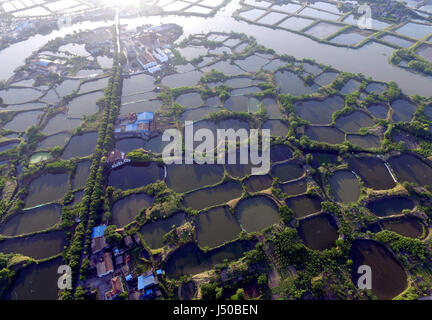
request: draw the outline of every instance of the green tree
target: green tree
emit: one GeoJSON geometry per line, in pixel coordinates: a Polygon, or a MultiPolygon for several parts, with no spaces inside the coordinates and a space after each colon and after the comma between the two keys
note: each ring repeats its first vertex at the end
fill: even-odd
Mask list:
{"type": "Polygon", "coordinates": [[[257,280],[257,284],[261,287],[265,286],[266,284],[267,286],[268,281],[267,276],[266,274],[262,274],[258,276],[257,280]]]}
{"type": "Polygon", "coordinates": [[[281,217],[283,222],[285,223],[289,223],[294,217],[294,213],[292,209],[285,205],[279,208],[279,213],[281,217]]]}
{"type": "Polygon", "coordinates": [[[217,283],[213,282],[205,284],[204,283],[201,287],[201,295],[203,300],[215,300],[218,292],[217,289],[217,283]]]}
{"type": "Polygon", "coordinates": [[[245,300],[245,293],[243,288],[239,288],[236,292],[231,298],[231,300],[245,300]]]}
{"type": "Polygon", "coordinates": [[[122,300],[126,300],[128,299],[128,295],[126,291],[122,292],[119,296],[119,299],[122,300]]]}
{"type": "Polygon", "coordinates": [[[74,296],[74,300],[85,300],[85,292],[82,286],[78,286],[76,289],[74,296]]]}
{"type": "Polygon", "coordinates": [[[108,243],[113,246],[121,244],[122,238],[122,236],[118,233],[116,231],[116,227],[115,225],[111,225],[107,227],[105,231],[105,236],[108,243]]]}

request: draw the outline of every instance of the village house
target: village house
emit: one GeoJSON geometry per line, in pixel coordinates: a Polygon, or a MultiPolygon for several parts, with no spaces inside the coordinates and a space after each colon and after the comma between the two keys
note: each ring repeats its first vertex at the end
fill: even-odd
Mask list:
{"type": "Polygon", "coordinates": [[[123,255],[119,255],[115,257],[115,262],[116,268],[121,267],[123,264],[123,255]]]}
{"type": "Polygon", "coordinates": [[[133,238],[134,236],[134,239],[138,245],[141,243],[140,239],[138,235],[139,234],[134,234],[133,238]]]}
{"type": "Polygon", "coordinates": [[[153,295],[154,293],[155,287],[156,287],[158,283],[158,279],[152,274],[154,273],[148,273],[150,274],[145,274],[138,277],[138,291],[140,291],[142,298],[146,298],[153,295]]]}
{"type": "Polygon", "coordinates": [[[153,74],[162,71],[162,69],[169,61],[169,59],[173,57],[173,55],[170,49],[170,43],[176,38],[176,25],[167,25],[152,27],[139,27],[133,32],[124,31],[122,39],[123,45],[123,51],[127,59],[133,73],[144,71],[153,74]]]}
{"type": "Polygon", "coordinates": [[[129,235],[128,235],[124,238],[124,242],[126,246],[131,247],[134,243],[131,236],[129,235]]]}
{"type": "Polygon", "coordinates": [[[131,113],[127,115],[122,115],[118,117],[117,123],[114,130],[116,138],[129,137],[139,137],[148,138],[156,129],[156,124],[153,112],[143,112],[139,113],[131,113]]]}
{"type": "Polygon", "coordinates": [[[109,291],[105,293],[106,300],[112,300],[118,297],[124,290],[123,284],[120,277],[115,277],[111,279],[111,281],[112,289],[109,291]]]}
{"type": "Polygon", "coordinates": [[[105,252],[102,258],[101,257],[96,265],[97,274],[99,278],[107,275],[114,272],[112,257],[111,253],[107,252],[105,252]]]}
{"type": "Polygon", "coordinates": [[[91,249],[93,254],[96,254],[101,251],[107,247],[108,247],[104,234],[105,231],[107,226],[106,225],[102,225],[93,228],[91,238],[92,238],[91,245],[91,249]]]}
{"type": "Polygon", "coordinates": [[[110,151],[106,158],[106,162],[110,165],[112,169],[119,167],[125,164],[130,162],[130,159],[127,158],[125,153],[118,150],[113,150],[111,151],[110,151]]]}
{"type": "Polygon", "coordinates": [[[131,260],[130,255],[126,254],[125,254],[122,259],[123,259],[123,264],[121,266],[121,270],[122,274],[126,276],[126,275],[130,274],[130,271],[129,264],[131,260]]]}

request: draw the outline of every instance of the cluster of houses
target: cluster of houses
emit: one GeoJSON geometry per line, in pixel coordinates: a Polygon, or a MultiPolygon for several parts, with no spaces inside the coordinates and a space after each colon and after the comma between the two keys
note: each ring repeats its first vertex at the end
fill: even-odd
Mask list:
{"type": "Polygon", "coordinates": [[[136,31],[130,32],[123,32],[122,40],[124,53],[127,58],[130,65],[134,65],[138,67],[138,71],[154,74],[162,70],[163,66],[173,57],[170,47],[173,40],[175,40],[171,31],[176,30],[178,26],[171,24],[157,26],[136,28],[136,31]]]}
{"type": "MultiPolygon", "coordinates": [[[[28,63],[28,67],[26,71],[27,75],[25,76],[28,78],[33,78],[37,76],[47,76],[50,74],[57,74],[60,76],[64,77],[68,76],[69,71],[72,66],[69,62],[67,57],[63,56],[59,56],[54,53],[53,54],[47,53],[40,53],[35,57],[31,59],[28,63]]],[[[97,69],[98,67],[96,60],[88,60],[87,64],[82,68],[89,69],[97,69]]]]}
{"type": "Polygon", "coordinates": [[[45,32],[51,30],[57,26],[56,19],[32,20],[18,20],[0,19],[0,43],[14,43],[25,40],[30,36],[39,32],[45,32]]]}
{"type": "MultiPolygon", "coordinates": [[[[162,295],[158,285],[159,278],[163,275],[163,270],[149,271],[145,274],[135,275],[130,266],[131,259],[130,255],[126,253],[124,249],[116,247],[110,247],[106,240],[105,235],[106,225],[100,225],[92,229],[92,233],[90,265],[91,270],[95,269],[97,278],[102,280],[110,276],[110,289],[104,293],[106,300],[117,300],[122,293],[126,293],[130,297],[138,299],[153,299],[162,295]]],[[[124,248],[130,248],[140,244],[140,237],[136,234],[133,236],[128,235],[124,237],[124,248]]],[[[123,233],[124,229],[117,229],[116,232],[123,233]]]]}
{"type": "Polygon", "coordinates": [[[42,75],[46,75],[51,73],[55,73],[61,75],[66,75],[68,67],[66,59],[54,56],[48,55],[39,55],[38,57],[31,60],[28,65],[28,70],[33,73],[36,73],[42,75]]]}
{"type": "MultiPolygon", "coordinates": [[[[130,113],[127,115],[121,115],[117,118],[114,131],[114,134],[117,139],[132,137],[137,137],[145,139],[148,139],[157,134],[156,131],[157,127],[153,112],[143,112],[139,113],[130,113]]],[[[106,163],[113,169],[117,168],[131,162],[126,153],[116,149],[109,151],[106,157],[106,163]]]]}
{"type": "Polygon", "coordinates": [[[130,113],[127,115],[123,115],[119,116],[117,120],[115,125],[114,134],[116,138],[134,137],[149,138],[153,134],[154,134],[157,128],[155,118],[153,112],[143,112],[139,113],[130,113]]]}
{"type": "MultiPolygon", "coordinates": [[[[74,55],[66,55],[65,52],[51,52],[45,51],[32,58],[29,62],[28,66],[28,70],[34,78],[35,73],[39,75],[46,75],[51,73],[55,73],[61,76],[67,76],[70,68],[72,67],[69,60],[74,55]]],[[[102,55],[113,52],[112,43],[112,35],[107,28],[102,27],[89,32],[77,35],[75,41],[78,43],[86,42],[86,49],[92,56],[102,55]]],[[[99,67],[95,59],[88,59],[87,64],[82,68],[89,69],[96,69],[99,67]]]]}

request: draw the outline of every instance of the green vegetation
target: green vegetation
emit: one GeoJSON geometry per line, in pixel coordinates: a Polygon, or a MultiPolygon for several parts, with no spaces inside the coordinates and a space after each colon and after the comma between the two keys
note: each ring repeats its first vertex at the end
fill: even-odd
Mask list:
{"type": "Polygon", "coordinates": [[[127,158],[131,160],[133,162],[143,162],[141,163],[149,162],[151,159],[149,155],[145,153],[138,151],[132,151],[127,154],[127,158]]]}
{"type": "Polygon", "coordinates": [[[400,65],[403,61],[407,64],[407,68],[425,75],[432,75],[432,63],[431,63],[417,54],[415,52],[413,49],[402,48],[402,49],[395,50],[392,54],[390,58],[391,63],[396,65],[400,65]]]}
{"type": "Polygon", "coordinates": [[[6,255],[2,253],[0,253],[0,297],[2,297],[7,291],[12,282],[13,279],[15,275],[15,272],[9,268],[11,262],[13,258],[13,254],[10,254],[6,255]]]}

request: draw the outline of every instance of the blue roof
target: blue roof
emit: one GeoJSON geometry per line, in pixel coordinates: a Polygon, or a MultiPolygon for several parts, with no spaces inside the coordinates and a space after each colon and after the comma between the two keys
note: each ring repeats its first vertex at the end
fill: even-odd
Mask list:
{"type": "Polygon", "coordinates": [[[38,61],[37,64],[44,67],[48,66],[51,62],[50,61],[40,60],[42,61],[38,61]]]}
{"type": "Polygon", "coordinates": [[[142,275],[138,277],[138,290],[141,290],[146,288],[147,287],[155,284],[155,279],[153,274],[143,277],[145,276],[142,275]]]}
{"type": "Polygon", "coordinates": [[[131,281],[132,280],[132,276],[133,275],[129,274],[125,277],[126,281],[131,281]]]}
{"type": "Polygon", "coordinates": [[[26,21],[22,23],[17,26],[16,29],[20,30],[27,27],[29,25],[29,21],[26,21]]]}
{"type": "Polygon", "coordinates": [[[105,229],[108,227],[106,225],[102,225],[100,226],[94,227],[92,231],[92,236],[91,234],[92,239],[95,238],[104,236],[105,229]]]}
{"type": "Polygon", "coordinates": [[[153,291],[154,290],[150,289],[145,291],[145,295],[149,295],[153,294],[153,291]]]}
{"type": "Polygon", "coordinates": [[[137,130],[137,126],[134,122],[134,124],[128,124],[126,127],[126,131],[135,131],[137,130]]]}
{"type": "Polygon", "coordinates": [[[160,269],[159,268],[156,272],[157,275],[161,275],[162,274],[162,270],[160,269]]]}
{"type": "Polygon", "coordinates": [[[152,112],[141,112],[143,113],[138,113],[137,116],[137,120],[140,121],[146,121],[153,120],[154,118],[154,113],[152,112]]]}

